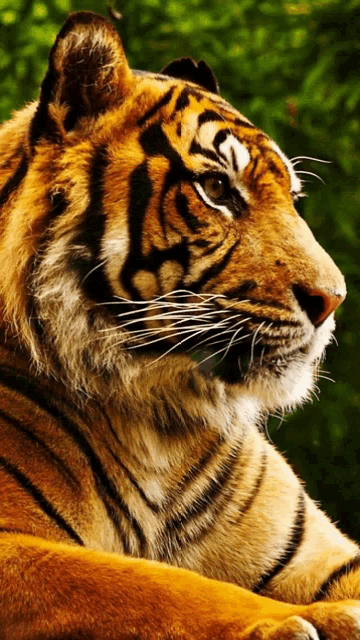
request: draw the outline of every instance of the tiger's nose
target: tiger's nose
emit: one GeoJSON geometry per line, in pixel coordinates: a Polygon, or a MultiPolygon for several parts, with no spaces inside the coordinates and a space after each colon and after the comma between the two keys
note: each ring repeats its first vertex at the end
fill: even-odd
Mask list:
{"type": "Polygon", "coordinates": [[[304,310],[312,323],[315,327],[319,327],[327,318],[344,300],[346,296],[346,291],[341,292],[331,293],[318,289],[309,290],[298,284],[293,286],[293,291],[297,301],[302,310],[304,310]]]}

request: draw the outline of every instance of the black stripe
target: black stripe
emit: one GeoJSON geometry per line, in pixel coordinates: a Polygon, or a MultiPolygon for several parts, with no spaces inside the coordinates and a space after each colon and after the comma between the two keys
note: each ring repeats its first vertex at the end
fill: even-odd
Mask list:
{"type": "Polygon", "coordinates": [[[186,175],[190,176],[194,175],[187,170],[179,153],[172,146],[169,140],[163,130],[160,124],[155,122],[142,131],[139,137],[139,141],[146,155],[151,156],[163,156],[169,159],[172,166],[171,169],[176,168],[177,172],[173,184],[186,175]]]}
{"type": "Polygon", "coordinates": [[[137,122],[138,125],[141,126],[149,119],[156,114],[157,111],[170,102],[175,88],[175,86],[173,86],[162,96],[163,97],[159,100],[148,110],[145,113],[137,122]]]}
{"type": "Polygon", "coordinates": [[[108,517],[113,524],[119,535],[122,543],[123,549],[123,553],[126,555],[131,555],[131,551],[129,542],[128,537],[124,531],[123,524],[120,519],[118,511],[115,508],[113,503],[109,499],[107,495],[101,492],[101,487],[96,486],[99,494],[99,489],[102,495],[100,496],[105,507],[108,517]]]}
{"type": "MultiPolygon", "coordinates": [[[[53,417],[68,435],[72,438],[86,458],[94,476],[96,489],[100,498],[105,503],[104,496],[104,492],[113,500],[120,511],[132,527],[137,538],[141,553],[145,546],[145,540],[144,535],[137,520],[131,514],[128,507],[123,501],[114,484],[107,475],[99,458],[93,449],[85,436],[76,423],[65,415],[52,400],[43,389],[23,375],[5,366],[0,366],[0,382],[6,386],[16,391],[27,398],[53,417]]],[[[118,518],[115,518],[113,512],[111,512],[111,518],[118,530],[119,523],[118,518]]]]}
{"type": "MultiPolygon", "coordinates": [[[[150,76],[154,79],[158,81],[164,82],[168,82],[169,80],[170,79],[166,76],[158,74],[150,76]]],[[[148,72],[141,71],[135,70],[137,71],[133,70],[132,71],[133,74],[135,71],[135,75],[148,75],[148,72]]]]}
{"type": "Polygon", "coordinates": [[[39,266],[42,260],[47,248],[53,237],[53,224],[67,209],[69,202],[62,191],[55,193],[49,192],[47,197],[49,205],[49,210],[41,223],[44,230],[43,236],[39,242],[35,252],[28,262],[26,272],[26,313],[28,321],[35,334],[38,341],[41,345],[44,335],[44,329],[38,311],[37,293],[34,286],[34,280],[39,266]]]}
{"type": "MultiPolygon", "coordinates": [[[[284,177],[283,171],[279,168],[273,160],[269,159],[268,160],[267,167],[274,175],[279,177],[282,178],[284,177]]],[[[279,159],[281,159],[282,163],[286,170],[288,176],[290,179],[290,173],[288,168],[278,154],[277,154],[279,159]]],[[[274,153],[276,153],[275,150],[274,153]]]]}
{"type": "Polygon", "coordinates": [[[223,436],[220,433],[217,438],[211,443],[206,451],[196,463],[194,463],[181,479],[177,486],[177,491],[179,487],[182,489],[186,486],[193,482],[200,474],[207,465],[215,456],[224,440],[223,436]]]}
{"type": "MultiPolygon", "coordinates": [[[[107,447],[109,452],[112,456],[116,462],[119,467],[123,470],[129,481],[132,485],[137,491],[144,502],[149,509],[155,513],[159,513],[161,509],[159,505],[151,501],[140,486],[130,470],[128,468],[123,462],[115,453],[110,447],[107,447]]],[[[120,440],[108,416],[104,410],[99,407],[100,411],[105,418],[110,432],[118,444],[123,448],[124,446],[120,440]]]]}
{"type": "Polygon", "coordinates": [[[172,116],[176,114],[175,113],[184,109],[188,106],[190,102],[189,99],[189,92],[188,88],[184,88],[180,93],[176,101],[176,102],[172,116]]]}
{"type": "Polygon", "coordinates": [[[146,155],[151,156],[163,156],[169,160],[169,168],[164,177],[158,207],[159,218],[163,232],[164,239],[168,245],[167,232],[165,222],[165,214],[164,205],[167,194],[174,185],[178,185],[181,180],[193,181],[193,172],[189,171],[185,166],[181,155],[174,149],[159,123],[154,123],[142,132],[139,138],[139,141],[146,155]]]}
{"type": "Polygon", "coordinates": [[[251,167],[250,176],[249,174],[250,188],[255,191],[259,177],[258,175],[254,175],[257,173],[259,164],[261,157],[261,155],[259,155],[254,158],[251,159],[252,166],[251,167]]]}
{"type": "Polygon", "coordinates": [[[279,573],[290,563],[297,551],[302,541],[304,533],[304,525],[306,512],[305,499],[302,489],[300,494],[294,523],[292,528],[293,532],[290,539],[280,557],[278,561],[273,568],[266,572],[261,576],[256,584],[252,589],[252,593],[260,593],[275,576],[279,573]]]}
{"type": "Polygon", "coordinates": [[[157,122],[149,126],[140,134],[139,141],[144,151],[147,156],[163,156],[169,160],[169,168],[164,177],[157,211],[167,248],[159,249],[153,246],[147,255],[143,255],[142,245],[143,222],[153,191],[146,161],[139,165],[132,173],[130,177],[130,192],[128,209],[130,230],[130,245],[125,263],[120,276],[122,284],[128,290],[132,300],[141,300],[141,294],[134,285],[133,276],[140,269],[151,270],[155,275],[165,260],[177,260],[182,267],[184,275],[188,272],[189,258],[189,250],[184,239],[175,245],[169,247],[166,227],[164,205],[168,191],[181,180],[189,180],[189,172],[184,165],[181,156],[171,145],[161,127],[157,122]]]}
{"type": "Polygon", "coordinates": [[[143,162],[134,169],[130,176],[129,183],[129,204],[128,208],[130,245],[128,251],[128,255],[122,269],[120,276],[122,286],[128,290],[132,300],[140,300],[139,292],[132,282],[132,278],[135,272],[142,267],[142,253],[141,244],[144,218],[153,192],[152,186],[152,182],[149,176],[147,162],[143,162]]]}
{"type": "Polygon", "coordinates": [[[168,437],[179,436],[190,433],[201,433],[204,425],[203,419],[199,416],[189,414],[184,407],[185,406],[174,408],[165,401],[164,401],[159,405],[154,405],[152,412],[153,419],[152,424],[153,429],[159,433],[168,437]]]}
{"type": "Polygon", "coordinates": [[[198,293],[208,281],[217,276],[224,269],[225,269],[234,251],[239,244],[240,240],[238,240],[230,247],[221,260],[204,271],[198,281],[190,283],[188,286],[194,293],[198,293]]]}
{"type": "Polygon", "coordinates": [[[332,586],[337,582],[344,576],[346,576],[350,573],[360,568],[360,552],[351,560],[345,563],[331,573],[329,577],[324,581],[314,596],[313,602],[317,602],[322,600],[326,598],[331,590],[332,586]]]}
{"type": "Polygon", "coordinates": [[[0,192],[0,208],[6,203],[10,196],[17,188],[21,183],[25,176],[27,172],[28,166],[28,160],[24,153],[22,160],[14,174],[10,177],[2,188],[0,192]]]}
{"type": "Polygon", "coordinates": [[[252,128],[252,129],[256,128],[252,123],[244,121],[244,120],[239,118],[235,118],[233,121],[233,123],[237,126],[239,126],[247,128],[252,128]]]}
{"type": "Polygon", "coordinates": [[[207,248],[209,245],[209,241],[205,239],[197,239],[199,240],[189,241],[189,245],[194,246],[201,248],[207,248]]]}
{"type": "Polygon", "coordinates": [[[190,146],[189,153],[192,154],[199,154],[220,164],[226,168],[227,163],[223,161],[219,154],[209,149],[202,147],[197,141],[193,140],[190,146]]]}
{"type": "Polygon", "coordinates": [[[216,134],[213,140],[213,145],[219,155],[223,158],[226,163],[228,163],[227,157],[221,152],[219,148],[220,146],[227,138],[232,133],[227,129],[220,129],[216,134]]]}
{"type": "Polygon", "coordinates": [[[0,162],[0,170],[7,169],[11,169],[14,159],[19,157],[19,156],[23,154],[24,150],[24,147],[22,143],[15,149],[15,151],[5,158],[3,162],[0,162]]]}
{"type": "Polygon", "coordinates": [[[210,122],[216,121],[220,121],[223,122],[224,120],[223,116],[217,112],[209,109],[207,109],[198,116],[198,125],[199,127],[205,123],[210,122]]]}
{"type": "Polygon", "coordinates": [[[223,491],[227,483],[238,460],[238,456],[240,447],[230,452],[226,460],[222,460],[220,464],[220,470],[215,476],[211,478],[207,486],[200,495],[197,495],[193,502],[189,505],[181,512],[169,519],[166,524],[166,530],[171,534],[194,518],[202,514],[209,506],[213,506],[216,499],[223,491]]]}
{"type": "MultiPolygon", "coordinates": [[[[205,96],[204,95],[204,94],[199,91],[188,85],[189,89],[187,94],[195,98],[199,103],[203,101],[205,96]]],[[[210,97],[206,96],[207,99],[210,99],[208,98],[210,97]]]]}
{"type": "Polygon", "coordinates": [[[196,216],[192,214],[189,208],[188,204],[188,200],[187,196],[183,193],[176,193],[175,203],[177,210],[191,232],[195,233],[201,229],[209,226],[207,222],[199,220],[196,216]]]}
{"type": "Polygon", "coordinates": [[[233,147],[231,147],[231,156],[233,168],[236,173],[240,170],[239,169],[237,161],[235,152],[233,147]]]}
{"type": "Polygon", "coordinates": [[[136,253],[139,259],[141,255],[141,237],[144,217],[148,207],[152,194],[152,182],[149,176],[147,163],[145,162],[136,167],[130,176],[129,183],[129,190],[130,194],[129,199],[129,222],[131,230],[135,233],[130,233],[130,253],[136,253]]]}
{"type": "Polygon", "coordinates": [[[223,295],[233,298],[239,295],[245,295],[251,290],[256,289],[257,285],[256,281],[252,279],[249,279],[242,282],[238,285],[229,289],[223,291],[222,294],[223,295]]]}
{"type": "MultiPolygon", "coordinates": [[[[163,561],[171,561],[171,556],[180,550],[183,545],[188,543],[192,544],[202,538],[217,519],[219,513],[229,502],[229,493],[225,491],[229,480],[232,476],[233,469],[238,460],[240,449],[239,447],[231,452],[227,459],[220,464],[220,471],[217,476],[211,479],[206,489],[182,512],[167,521],[165,529],[161,534],[162,547],[156,559],[163,561]],[[201,519],[197,525],[197,529],[191,532],[183,531],[183,527],[194,518],[205,512],[211,506],[211,511],[206,520],[201,519]],[[223,500],[219,500],[219,494],[222,494],[223,500]],[[212,517],[209,523],[209,515],[212,517]]],[[[234,493],[233,487],[231,493],[234,493]]]]}
{"type": "Polygon", "coordinates": [[[80,488],[80,482],[62,458],[61,458],[42,440],[30,429],[17,419],[0,409],[0,418],[20,431],[30,440],[44,451],[61,471],[71,482],[76,488],[80,488]]]}
{"type": "Polygon", "coordinates": [[[108,163],[108,155],[106,145],[97,148],[92,159],[89,175],[89,202],[84,212],[75,237],[73,241],[73,252],[70,245],[68,262],[69,268],[77,274],[79,285],[89,299],[98,302],[107,302],[113,299],[113,292],[106,275],[104,267],[101,263],[101,244],[105,228],[106,217],[103,208],[103,202],[105,189],[104,184],[104,176],[108,163]],[[84,247],[87,251],[82,251],[80,247],[84,247]]]}
{"type": "Polygon", "coordinates": [[[31,495],[33,499],[43,512],[57,524],[59,528],[66,532],[78,545],[85,546],[79,535],[75,531],[59,513],[55,507],[47,500],[39,488],[19,469],[2,456],[0,456],[0,467],[13,477],[14,477],[17,482],[27,493],[31,495]]]}
{"type": "Polygon", "coordinates": [[[131,472],[117,455],[109,447],[108,450],[110,454],[111,454],[116,463],[124,472],[132,486],[134,487],[148,508],[154,513],[158,513],[161,511],[161,507],[157,504],[151,501],[140,486],[135,478],[131,472]]]}
{"type": "Polygon", "coordinates": [[[236,523],[239,523],[245,514],[249,511],[252,506],[255,499],[258,494],[263,483],[267,466],[267,455],[265,450],[263,450],[260,468],[258,476],[253,489],[247,499],[245,503],[239,510],[239,516],[236,521],[236,523]]]}
{"type": "Polygon", "coordinates": [[[224,245],[224,240],[222,240],[220,241],[206,249],[202,254],[202,257],[204,257],[212,254],[224,245]]]}

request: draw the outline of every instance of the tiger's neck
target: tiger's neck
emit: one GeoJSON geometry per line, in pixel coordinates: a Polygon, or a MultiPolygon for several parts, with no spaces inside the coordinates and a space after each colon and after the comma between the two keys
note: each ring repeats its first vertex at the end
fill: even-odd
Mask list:
{"type": "Polygon", "coordinates": [[[24,424],[30,425],[35,439],[46,442],[55,438],[73,461],[73,474],[79,478],[83,492],[86,486],[101,487],[111,508],[107,514],[102,497],[85,498],[74,494],[73,502],[77,512],[84,510],[83,523],[78,533],[87,546],[177,563],[178,549],[187,556],[181,561],[201,571],[199,558],[193,566],[187,555],[187,537],[199,536],[204,526],[197,523],[197,517],[205,510],[212,523],[219,508],[233,491],[233,482],[238,473],[237,468],[246,465],[250,474],[256,474],[259,464],[254,455],[255,441],[264,442],[255,425],[260,413],[255,402],[244,393],[240,394],[217,380],[205,379],[194,371],[186,359],[175,357],[165,366],[154,368],[143,366],[129,373],[127,384],[114,382],[117,393],[109,393],[107,399],[88,398],[83,394],[76,403],[73,390],[64,383],[36,370],[26,351],[17,346],[15,337],[0,348],[0,393],[5,410],[12,416],[15,391],[18,412],[20,406],[24,424]],[[191,530],[172,521],[183,512],[191,530]],[[184,540],[178,541],[177,530],[184,531],[184,540]],[[129,505],[123,513],[121,504],[129,505]],[[133,514],[127,518],[127,509],[133,514]],[[38,418],[33,420],[34,410],[38,418]]]}
{"type": "MultiPolygon", "coordinates": [[[[246,431],[257,426],[264,421],[265,413],[258,400],[239,385],[227,385],[218,379],[204,376],[198,372],[191,361],[186,356],[172,356],[160,363],[153,364],[145,358],[131,362],[119,376],[117,371],[97,381],[93,386],[99,393],[88,394],[88,388],[74,390],[71,380],[67,381],[67,373],[55,367],[48,373],[33,363],[30,353],[8,330],[0,330],[0,368],[12,368],[22,376],[32,381],[51,395],[58,403],[73,407],[89,420],[89,426],[99,410],[106,418],[102,429],[111,428],[134,454],[151,465],[167,454],[171,442],[177,451],[191,447],[199,440],[203,440],[208,432],[227,439],[240,441],[246,431]]],[[[95,373],[89,369],[88,376],[96,378],[95,373]]]]}
{"type": "MultiPolygon", "coordinates": [[[[161,451],[168,452],[173,444],[175,451],[186,450],[199,440],[206,440],[208,432],[225,439],[241,441],[247,429],[256,427],[263,417],[259,404],[255,398],[235,387],[229,387],[217,379],[206,379],[195,370],[186,358],[174,357],[161,367],[142,367],[108,404],[108,411],[111,421],[128,445],[134,447],[134,433],[132,425],[136,425],[138,444],[142,451],[142,459],[147,448],[147,442],[151,442],[150,449],[156,448],[155,460],[162,456],[161,451]]],[[[149,451],[147,457],[150,462],[155,455],[149,451]]]]}

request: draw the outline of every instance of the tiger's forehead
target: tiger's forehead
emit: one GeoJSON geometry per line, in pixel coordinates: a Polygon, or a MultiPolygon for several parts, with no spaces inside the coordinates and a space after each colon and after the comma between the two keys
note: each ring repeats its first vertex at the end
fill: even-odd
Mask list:
{"type": "Polygon", "coordinates": [[[154,119],[163,123],[168,130],[169,125],[176,130],[188,150],[196,146],[215,161],[219,162],[223,168],[239,174],[261,153],[262,157],[269,155],[276,159],[277,171],[281,168],[288,177],[291,192],[296,194],[301,192],[301,183],[291,163],[275,142],[219,95],[211,93],[192,83],[161,75],[144,72],[136,72],[141,91],[147,105],[138,121],[140,125],[145,125],[150,120],[154,119]]]}

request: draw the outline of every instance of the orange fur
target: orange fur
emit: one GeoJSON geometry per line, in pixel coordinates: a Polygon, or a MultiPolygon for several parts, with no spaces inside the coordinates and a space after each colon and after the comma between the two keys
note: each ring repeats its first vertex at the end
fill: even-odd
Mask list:
{"type": "Polygon", "coordinates": [[[283,457],[268,443],[259,428],[268,410],[293,407],[307,398],[334,327],[333,312],[346,295],[343,277],[292,205],[301,187],[292,165],[273,142],[215,93],[216,83],[206,65],[181,60],[160,74],[130,72],[117,32],[102,17],[82,11],[69,17],[54,45],[38,103],[28,106],[0,128],[0,300],[2,312],[0,346],[0,636],[6,640],[125,640],[130,639],[312,640],[360,638],[358,546],[341,533],[310,499],[283,457]]]}

